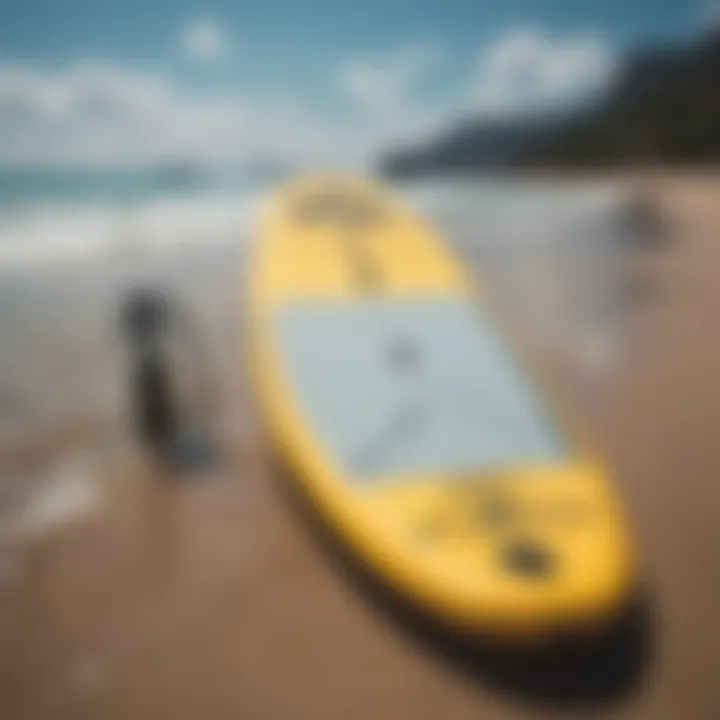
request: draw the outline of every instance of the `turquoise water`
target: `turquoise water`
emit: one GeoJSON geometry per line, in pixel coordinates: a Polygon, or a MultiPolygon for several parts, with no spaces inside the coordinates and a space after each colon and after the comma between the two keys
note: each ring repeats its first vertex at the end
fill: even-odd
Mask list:
{"type": "Polygon", "coordinates": [[[252,172],[242,169],[209,169],[169,165],[165,166],[138,168],[91,168],[87,169],[26,167],[22,168],[0,168],[0,207],[31,205],[41,203],[79,205],[116,203],[120,204],[167,198],[180,195],[199,196],[210,195],[214,196],[231,195],[255,189],[269,180],[268,173],[252,172]]]}

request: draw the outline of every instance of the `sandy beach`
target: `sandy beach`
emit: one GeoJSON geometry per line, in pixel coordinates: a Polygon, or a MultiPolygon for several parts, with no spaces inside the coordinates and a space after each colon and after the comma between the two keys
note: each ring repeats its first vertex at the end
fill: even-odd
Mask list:
{"type": "MultiPolygon", "coordinates": [[[[622,259],[632,301],[623,301],[615,331],[620,349],[607,363],[580,362],[575,344],[530,340],[544,372],[613,470],[635,528],[652,610],[648,663],[633,691],[611,701],[567,702],[567,697],[538,698],[518,687],[501,687],[483,672],[464,672],[399,624],[342,573],[278,483],[277,466],[266,447],[243,375],[240,275],[245,252],[229,237],[213,250],[160,251],[148,277],[172,286],[169,257],[190,280],[182,290],[205,330],[219,401],[215,420],[222,454],[216,470],[178,482],[161,475],[130,441],[123,402],[123,356],[117,340],[98,340],[117,308],[117,295],[101,292],[93,314],[94,340],[82,333],[66,361],[76,380],[48,381],[65,392],[57,407],[80,406],[89,391],[88,409],[37,434],[8,435],[0,451],[0,712],[2,720],[241,718],[245,719],[432,718],[555,718],[561,705],[569,717],[610,717],[650,720],[712,720],[720,715],[717,657],[720,646],[720,626],[715,617],[720,598],[720,441],[720,338],[714,329],[720,308],[720,181],[714,177],[655,177],[649,180],[669,229],[667,241],[622,259]]],[[[513,305],[503,287],[518,287],[520,274],[498,289],[498,303],[522,324],[528,304],[513,305]]],[[[122,264],[114,261],[93,281],[107,291],[108,282],[127,283],[122,264]]],[[[68,269],[64,281],[80,306],[89,303],[68,269]]],[[[36,353],[52,353],[43,324],[38,323],[36,353]]]]}

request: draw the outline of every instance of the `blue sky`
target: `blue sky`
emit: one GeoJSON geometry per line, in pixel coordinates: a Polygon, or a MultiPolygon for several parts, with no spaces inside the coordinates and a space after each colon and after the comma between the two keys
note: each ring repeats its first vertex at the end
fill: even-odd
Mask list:
{"type": "Polygon", "coordinates": [[[410,135],[431,130],[457,115],[490,111],[515,111],[523,105],[562,102],[600,87],[625,49],[645,42],[692,37],[710,18],[712,4],[703,0],[556,0],[547,2],[470,0],[274,0],[195,2],[188,0],[10,0],[0,8],[0,129],[6,140],[0,144],[0,161],[58,161],[111,159],[110,146],[131,145],[125,155],[138,159],[153,154],[153,142],[160,154],[238,155],[252,147],[261,153],[278,145],[287,154],[293,142],[319,150],[323,144],[349,147],[355,138],[364,149],[401,138],[406,126],[410,135]],[[234,122],[245,141],[235,143],[234,122]],[[206,137],[216,135],[215,147],[206,137]]]}

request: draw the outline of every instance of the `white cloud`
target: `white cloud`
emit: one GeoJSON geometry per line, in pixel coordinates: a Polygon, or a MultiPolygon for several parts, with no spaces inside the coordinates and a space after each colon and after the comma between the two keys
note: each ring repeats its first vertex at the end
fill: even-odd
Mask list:
{"type": "Polygon", "coordinates": [[[345,128],[332,125],[303,105],[278,98],[259,102],[233,92],[198,98],[186,92],[170,76],[131,71],[95,61],[83,63],[63,70],[43,71],[22,66],[0,65],[0,163],[136,164],[176,157],[206,162],[241,161],[265,155],[300,161],[336,155],[354,145],[345,128]]]}
{"type": "Polygon", "coordinates": [[[345,60],[335,68],[335,86],[340,95],[348,101],[356,113],[355,134],[356,140],[366,151],[404,142],[412,143],[436,131],[448,121],[453,112],[453,108],[426,92],[428,83],[442,64],[442,54],[436,46],[428,44],[408,44],[379,53],[345,60]]]}
{"type": "Polygon", "coordinates": [[[534,27],[511,28],[486,50],[479,59],[475,93],[476,106],[485,113],[498,114],[511,114],[531,110],[545,109],[586,97],[602,88],[612,75],[615,66],[614,55],[609,47],[597,36],[586,34],[574,34],[564,37],[554,37],[534,27]]]}
{"type": "MultiPolygon", "coordinates": [[[[228,89],[210,96],[195,96],[169,74],[143,72],[98,61],[87,61],[62,69],[45,70],[27,65],[0,62],[0,163],[138,164],[176,157],[210,163],[241,162],[263,156],[300,162],[333,164],[363,161],[380,148],[418,140],[437,131],[458,115],[470,92],[453,102],[429,91],[428,82],[440,66],[441,55],[433,47],[416,45],[397,48],[377,55],[344,61],[335,68],[329,89],[347,100],[352,111],[343,119],[327,116],[308,100],[280,93],[262,98],[228,89]]],[[[554,40],[533,29],[510,31],[493,44],[481,59],[474,100],[483,111],[516,111],[545,102],[557,102],[587,91],[608,77],[613,59],[605,46],[593,37],[577,36],[554,40]]]]}
{"type": "Polygon", "coordinates": [[[338,67],[336,73],[337,88],[359,109],[370,114],[388,114],[394,112],[411,101],[415,92],[422,83],[425,76],[437,63],[439,56],[435,49],[426,45],[408,45],[378,55],[344,61],[338,67]]]}
{"type": "Polygon", "coordinates": [[[223,29],[217,21],[208,17],[192,19],[180,30],[179,42],[181,50],[190,59],[202,62],[216,62],[224,59],[229,55],[230,43],[223,29]]]}

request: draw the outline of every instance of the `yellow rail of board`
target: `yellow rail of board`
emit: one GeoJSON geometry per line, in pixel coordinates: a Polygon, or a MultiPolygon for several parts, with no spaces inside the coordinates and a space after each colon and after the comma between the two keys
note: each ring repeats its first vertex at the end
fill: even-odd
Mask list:
{"type": "Polygon", "coordinates": [[[635,588],[635,559],[623,511],[612,484],[600,463],[577,446],[568,460],[554,465],[513,467],[494,476],[467,481],[448,476],[418,475],[364,487],[350,481],[328,451],[323,438],[314,434],[288,373],[277,336],[276,317],[281,309],[308,302],[346,303],[381,294],[383,298],[458,297],[482,304],[482,294],[475,281],[428,227],[381,188],[365,181],[327,176],[297,182],[284,189],[269,206],[261,223],[249,281],[249,358],[261,409],[275,447],[335,534],[384,581],[421,608],[459,627],[510,637],[536,637],[563,627],[592,628],[607,621],[635,588]],[[331,214],[345,196],[379,209],[379,215],[368,226],[361,217],[339,218],[331,222],[313,221],[312,201],[330,198],[331,214]],[[512,569],[506,561],[508,549],[524,544],[542,548],[553,561],[554,572],[534,578],[512,569]],[[347,253],[349,241],[381,278],[369,288],[357,271],[358,257],[347,253]]]}

